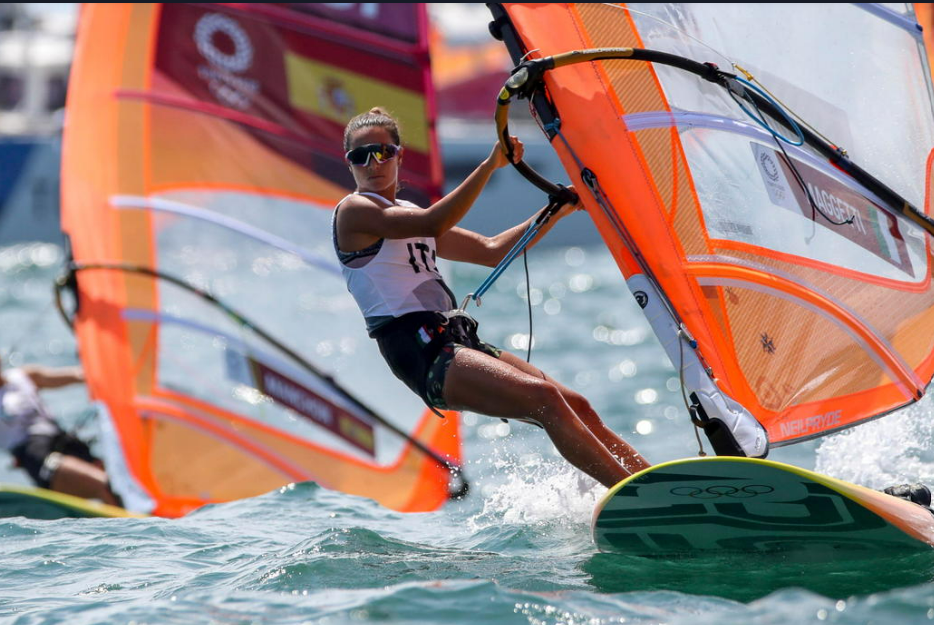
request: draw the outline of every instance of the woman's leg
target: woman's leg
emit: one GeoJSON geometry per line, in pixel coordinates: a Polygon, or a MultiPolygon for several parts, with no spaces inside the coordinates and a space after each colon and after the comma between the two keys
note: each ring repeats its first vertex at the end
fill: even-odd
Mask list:
{"type": "Polygon", "coordinates": [[[501,360],[531,375],[539,377],[552,383],[558,388],[565,400],[578,417],[616,458],[632,473],[640,471],[651,466],[633,447],[604,424],[602,420],[585,397],[554,380],[549,377],[535,366],[508,352],[503,351],[500,357],[501,360]]]}
{"type": "Polygon", "coordinates": [[[60,455],[60,462],[50,481],[50,489],[55,491],[86,498],[98,499],[103,502],[112,505],[119,505],[116,499],[110,490],[106,473],[103,469],[74,456],[60,455]]]}
{"type": "Polygon", "coordinates": [[[502,360],[473,349],[463,348],[457,350],[446,374],[444,386],[445,404],[454,409],[464,409],[495,417],[532,419],[541,424],[559,451],[566,460],[607,487],[611,487],[630,475],[607,448],[582,421],[569,405],[555,383],[527,372],[502,360]]]}

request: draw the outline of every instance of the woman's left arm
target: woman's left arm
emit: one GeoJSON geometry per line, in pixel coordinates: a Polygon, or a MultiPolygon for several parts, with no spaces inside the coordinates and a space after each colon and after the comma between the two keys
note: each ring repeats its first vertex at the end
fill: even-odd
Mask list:
{"type": "MultiPolygon", "coordinates": [[[[451,229],[436,240],[438,255],[445,259],[471,263],[493,267],[498,264],[526,232],[541,212],[541,210],[526,221],[494,236],[488,237],[472,231],[456,227],[451,229]]],[[[542,227],[525,249],[530,249],[559,221],[569,214],[583,208],[581,204],[564,204],[542,227]]]]}

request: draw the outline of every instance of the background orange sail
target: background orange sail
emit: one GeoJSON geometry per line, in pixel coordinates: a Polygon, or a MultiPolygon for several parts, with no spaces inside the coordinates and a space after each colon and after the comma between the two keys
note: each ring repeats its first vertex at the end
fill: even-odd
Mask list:
{"type": "MultiPolygon", "coordinates": [[[[834,155],[871,173],[901,201],[884,198],[809,143],[797,147],[780,140],[742,111],[728,90],[674,66],[625,59],[593,61],[560,67],[544,75],[547,97],[537,100],[537,113],[583,201],[676,368],[731,406],[737,403],[766,427],[772,446],[819,436],[879,416],[919,399],[934,374],[934,290],[931,275],[930,192],[930,156],[934,141],[930,82],[921,35],[910,9],[896,10],[887,5],[810,5],[796,15],[793,29],[771,28],[786,19],[778,5],[744,5],[725,12],[709,4],[495,4],[493,14],[516,63],[526,53],[536,59],[583,49],[638,48],[660,51],[742,75],[745,68],[802,120],[847,152],[834,155]]],[[[790,135],[778,119],[770,123],[790,135]]]]}
{"type": "Polygon", "coordinates": [[[461,462],[457,414],[442,420],[430,413],[386,370],[343,283],[331,245],[330,210],[354,185],[343,161],[342,132],[347,119],[379,103],[401,118],[408,149],[403,172],[409,199],[424,204],[440,194],[441,180],[427,52],[427,18],[421,5],[282,5],[88,4],[82,8],[68,100],[62,171],[62,221],[77,267],[76,330],[90,391],[102,408],[104,447],[114,484],[137,509],[175,517],[203,504],[256,495],[293,481],[314,480],[327,487],[372,498],[402,512],[433,510],[448,500],[451,472],[461,462]]]}

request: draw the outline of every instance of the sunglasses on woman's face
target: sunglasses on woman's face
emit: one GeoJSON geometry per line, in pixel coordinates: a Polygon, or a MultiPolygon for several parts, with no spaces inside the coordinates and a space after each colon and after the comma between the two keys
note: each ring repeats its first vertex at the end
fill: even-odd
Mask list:
{"type": "Polygon", "coordinates": [[[359,166],[368,166],[371,155],[375,159],[377,163],[382,163],[395,157],[401,151],[402,147],[392,144],[368,144],[353,149],[347,152],[345,158],[349,164],[359,166]]]}

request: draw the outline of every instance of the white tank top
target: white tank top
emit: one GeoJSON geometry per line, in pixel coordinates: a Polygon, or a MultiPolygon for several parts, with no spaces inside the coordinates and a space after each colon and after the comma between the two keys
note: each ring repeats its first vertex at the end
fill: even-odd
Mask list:
{"type": "MultiPolygon", "coordinates": [[[[426,311],[445,311],[457,307],[453,296],[436,267],[436,243],[434,237],[419,237],[400,239],[382,239],[362,250],[354,252],[343,252],[338,248],[336,226],[337,211],[348,195],[335,208],[332,218],[333,241],[347,286],[364,316],[370,333],[395,318],[411,312],[426,311]]],[[[359,193],[389,206],[394,204],[376,193],[359,193]]],[[[404,200],[397,200],[396,205],[415,208],[419,207],[404,200]]]]}
{"type": "Polygon", "coordinates": [[[21,369],[10,369],[3,372],[4,385],[0,387],[0,447],[9,450],[15,447],[26,439],[28,435],[53,435],[59,432],[59,428],[40,400],[36,386],[26,372],[21,369]]]}

